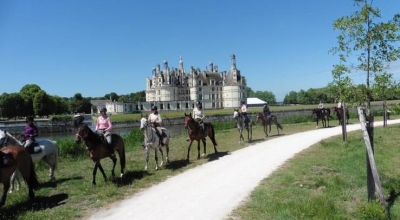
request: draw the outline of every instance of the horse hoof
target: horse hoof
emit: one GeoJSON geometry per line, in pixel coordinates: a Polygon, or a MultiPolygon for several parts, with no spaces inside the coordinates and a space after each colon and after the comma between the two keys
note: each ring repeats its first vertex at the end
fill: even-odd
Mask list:
{"type": "Polygon", "coordinates": [[[13,192],[13,190],[9,190],[9,194],[12,194],[13,192]]]}
{"type": "Polygon", "coordinates": [[[122,172],[120,175],[120,178],[123,178],[124,174],[122,172]]]}

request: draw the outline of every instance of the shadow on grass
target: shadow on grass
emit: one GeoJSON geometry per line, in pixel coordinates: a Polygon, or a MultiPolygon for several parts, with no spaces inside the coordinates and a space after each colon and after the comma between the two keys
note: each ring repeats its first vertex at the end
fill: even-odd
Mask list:
{"type": "Polygon", "coordinates": [[[266,140],[264,139],[253,139],[250,141],[246,141],[249,143],[253,143],[262,142],[266,140]]]}
{"type": "Polygon", "coordinates": [[[31,212],[40,211],[53,208],[61,205],[65,204],[65,200],[68,199],[68,194],[63,193],[61,194],[54,195],[47,197],[39,196],[34,199],[30,200],[10,206],[5,207],[1,209],[0,215],[0,219],[18,219],[19,215],[25,212],[31,212]]]}
{"type": "Polygon", "coordinates": [[[209,154],[207,157],[209,162],[216,160],[218,160],[220,158],[230,154],[228,151],[224,151],[226,152],[220,152],[212,154],[209,154]]]}
{"type": "Polygon", "coordinates": [[[115,177],[111,179],[111,182],[119,187],[120,187],[132,184],[134,181],[135,180],[141,179],[146,176],[153,175],[149,173],[146,171],[142,170],[140,171],[129,171],[124,174],[122,178],[120,177],[115,177]]]}
{"type": "Polygon", "coordinates": [[[176,170],[184,167],[188,165],[188,161],[186,160],[175,160],[170,162],[165,165],[165,169],[176,170]]]}
{"type": "Polygon", "coordinates": [[[81,176],[74,176],[76,177],[66,178],[56,179],[56,180],[51,182],[49,181],[41,183],[40,188],[56,188],[57,184],[63,183],[66,182],[73,180],[80,180],[85,179],[81,176]]]}

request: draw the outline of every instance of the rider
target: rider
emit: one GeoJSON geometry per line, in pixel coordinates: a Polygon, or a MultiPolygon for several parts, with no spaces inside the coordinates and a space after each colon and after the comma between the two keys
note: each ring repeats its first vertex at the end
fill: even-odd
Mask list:
{"type": "Polygon", "coordinates": [[[263,113],[265,118],[267,118],[271,116],[271,113],[267,102],[265,102],[263,106],[263,113]]]}
{"type": "Polygon", "coordinates": [[[162,120],[160,115],[157,110],[157,106],[153,105],[151,109],[152,111],[148,118],[149,123],[152,123],[154,128],[155,128],[157,134],[161,142],[161,146],[164,146],[165,144],[163,140],[163,137],[161,127],[162,120]]]}
{"type": "Polygon", "coordinates": [[[318,108],[321,113],[324,113],[324,109],[325,111],[324,106],[324,105],[320,99],[319,105],[318,103],[318,108]]]}
{"type": "Polygon", "coordinates": [[[200,102],[196,102],[196,106],[193,110],[193,117],[196,122],[198,122],[205,137],[205,127],[203,121],[205,117],[205,116],[202,109],[202,104],[200,102]]]}
{"type": "Polygon", "coordinates": [[[340,101],[339,100],[337,108],[342,109],[342,102],[340,101]]]}
{"type": "Polygon", "coordinates": [[[112,140],[112,136],[110,132],[112,128],[112,124],[110,119],[107,114],[106,115],[107,109],[104,107],[100,109],[100,115],[97,119],[95,130],[97,134],[102,135],[105,137],[109,148],[112,150],[112,145],[111,147],[112,140]]]}
{"type": "Polygon", "coordinates": [[[28,116],[26,119],[26,123],[27,123],[25,127],[25,132],[23,133],[24,141],[25,141],[24,146],[26,148],[28,152],[33,153],[34,153],[33,143],[35,142],[35,137],[39,136],[38,135],[38,129],[34,123],[34,119],[33,116],[28,116]]]}
{"type": "Polygon", "coordinates": [[[241,114],[245,119],[245,124],[247,125],[249,121],[249,119],[247,113],[247,107],[245,103],[245,101],[241,101],[241,114]]]}

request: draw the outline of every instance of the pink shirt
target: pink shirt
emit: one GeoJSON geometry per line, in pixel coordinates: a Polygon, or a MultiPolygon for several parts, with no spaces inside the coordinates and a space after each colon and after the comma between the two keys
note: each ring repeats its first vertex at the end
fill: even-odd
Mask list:
{"type": "Polygon", "coordinates": [[[241,108],[241,112],[243,113],[247,112],[247,108],[245,104],[243,104],[241,108]]]}
{"type": "Polygon", "coordinates": [[[97,120],[96,126],[95,130],[101,130],[110,131],[112,128],[112,124],[110,118],[108,116],[104,117],[103,116],[99,116],[97,120]]]}

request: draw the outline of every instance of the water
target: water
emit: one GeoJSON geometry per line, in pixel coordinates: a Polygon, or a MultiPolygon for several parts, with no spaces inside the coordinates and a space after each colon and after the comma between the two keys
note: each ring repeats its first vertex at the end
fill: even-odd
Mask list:
{"type": "MultiPolygon", "coordinates": [[[[68,138],[75,139],[75,133],[73,132],[56,132],[52,133],[41,133],[37,139],[37,140],[44,139],[57,139],[68,138]]],[[[184,125],[165,125],[167,126],[162,126],[164,127],[170,132],[170,136],[174,136],[182,134],[182,132],[185,132],[184,125]]],[[[118,134],[122,136],[129,133],[133,128],[116,128],[112,129],[112,133],[114,133],[118,134]]],[[[94,126],[90,126],[92,130],[94,130],[94,126]]]]}

